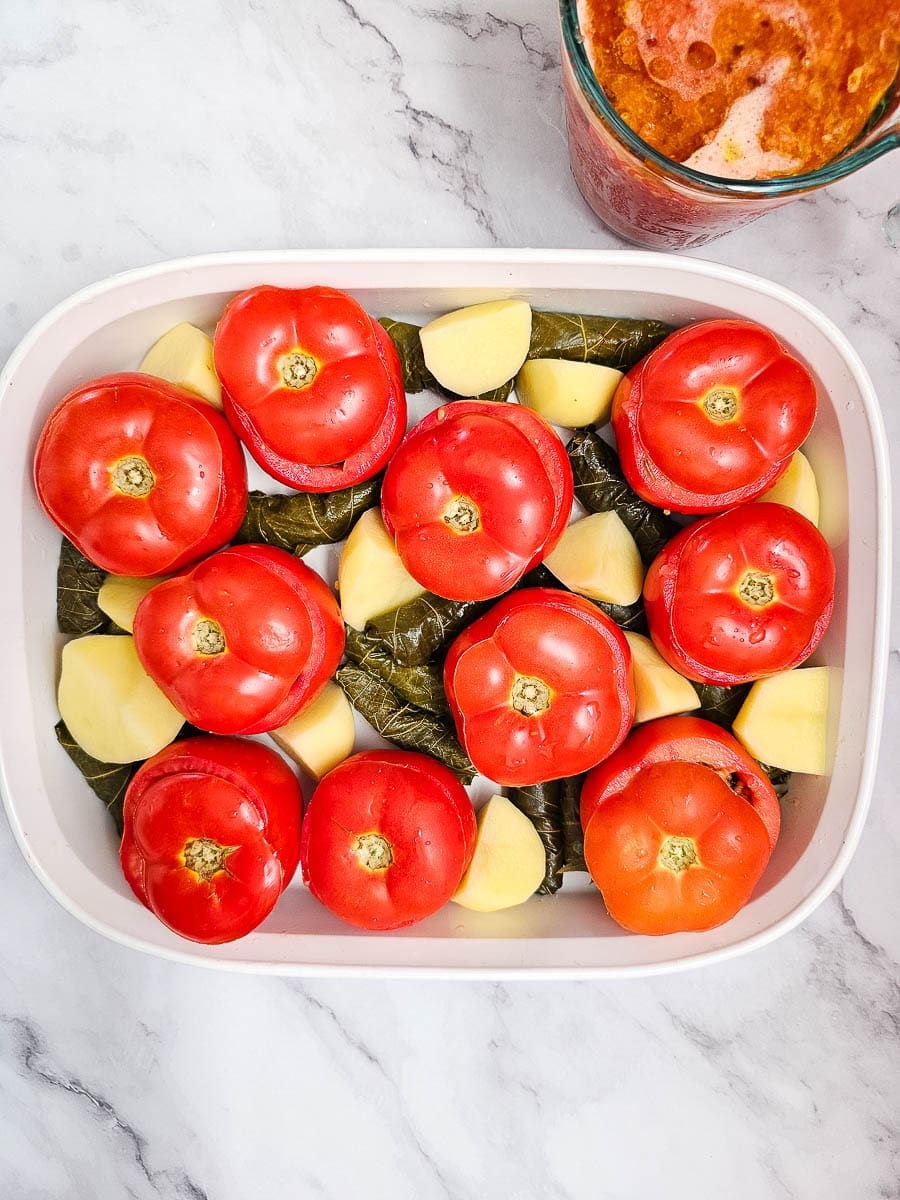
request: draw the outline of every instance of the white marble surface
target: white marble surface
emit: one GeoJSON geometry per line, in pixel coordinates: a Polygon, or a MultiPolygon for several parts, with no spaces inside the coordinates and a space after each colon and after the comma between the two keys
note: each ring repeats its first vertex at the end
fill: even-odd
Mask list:
{"type": "MultiPolygon", "coordinates": [[[[31,875],[0,820],[0,1196],[18,1200],[176,1197],[242,1200],[249,1196],[523,1198],[731,1197],[735,1200],[872,1200],[900,1196],[900,819],[897,801],[900,652],[892,651],[885,740],[873,809],[858,852],[841,887],[804,926],[770,948],[727,965],[682,976],[612,985],[285,981],[232,976],[165,964],[106,943],[59,909],[31,875]]],[[[569,177],[564,140],[554,0],[494,0],[487,12],[470,0],[55,0],[7,0],[0,14],[0,360],[41,313],[79,286],[126,267],[205,250],[359,245],[608,246],[616,243],[592,220],[569,177]]],[[[900,254],[884,237],[881,217],[900,196],[900,154],[828,192],[805,200],[708,247],[701,256],[759,271],[807,295],[847,330],[876,380],[892,440],[900,428],[900,254]]]]}

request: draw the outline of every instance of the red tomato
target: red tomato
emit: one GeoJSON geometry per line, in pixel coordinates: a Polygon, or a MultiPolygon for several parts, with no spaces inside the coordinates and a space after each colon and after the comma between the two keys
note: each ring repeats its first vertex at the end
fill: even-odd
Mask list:
{"type": "Polygon", "coordinates": [[[301,851],[303,878],[316,898],[342,920],[364,929],[389,931],[423,919],[441,908],[454,895],[471,860],[477,832],[474,810],[463,786],[451,771],[425,754],[381,750],[356,753],[323,777],[308,805],[303,827],[301,851]]]}
{"type": "Polygon", "coordinates": [[[141,601],[134,622],[135,647],[145,669],[179,711],[195,726],[219,734],[253,734],[280,727],[317,695],[338,666],[344,648],[344,628],[335,598],[317,574],[290,553],[273,547],[253,544],[228,548],[208,558],[188,573],[156,585],[141,601]]]}
{"type": "Polygon", "coordinates": [[[728,686],[765,677],[797,666],[815,650],[827,629],[833,606],[835,567],[829,546],[813,524],[794,510],[782,505],[759,502],[690,525],[669,542],[650,567],[644,583],[644,600],[650,635],[663,657],[682,674],[694,680],[728,686]]]}
{"type": "Polygon", "coordinates": [[[711,929],[732,918],[747,903],[768,862],[772,850],[765,826],[753,808],[729,788],[716,772],[693,762],[666,761],[645,767],[594,811],[585,833],[584,850],[586,863],[613,919],[632,932],[651,935],[711,929]]]}
{"type": "Polygon", "coordinates": [[[281,482],[301,491],[324,492],[346,488],[379,472],[402,439],[406,426],[406,404],[401,366],[394,345],[383,329],[346,292],[324,287],[293,289],[261,286],[240,294],[228,304],[215,332],[214,361],[222,385],[225,413],[260,466],[281,482]]]}
{"type": "Polygon", "coordinates": [[[131,780],[124,801],[124,828],[120,856],[125,877],[137,897],[169,928],[191,940],[211,944],[230,941],[249,933],[263,921],[294,874],[299,857],[302,798],[297,780],[280,755],[261,744],[233,738],[198,737],[177,741],[145,762],[131,780]]]}
{"type": "Polygon", "coordinates": [[[42,431],[36,451],[34,473],[38,498],[50,518],[84,555],[106,571],[131,577],[170,573],[228,543],[242,522],[247,502],[246,464],[240,444],[220,412],[186,391],[144,374],[125,373],[98,378],[75,389],[54,409],[42,431]]]}
{"type": "Polygon", "coordinates": [[[587,599],[554,589],[532,588],[507,595],[460,634],[450,647],[444,670],[444,684],[460,740],[478,771],[501,785],[524,786],[581,773],[596,765],[623,741],[634,716],[634,693],[629,645],[618,627],[587,599]]]}
{"type": "Polygon", "coordinates": [[[613,401],[612,422],[624,475],[633,489],[646,500],[664,509],[687,513],[719,512],[755,498],[775,483],[812,428],[816,411],[816,386],[807,368],[786,351],[770,331],[747,320],[711,320],[691,325],[669,336],[622,379],[613,401]]]}
{"type": "Polygon", "coordinates": [[[767,831],[771,846],[776,844],[780,829],[781,815],[776,793],[767,775],[731,734],[710,721],[690,715],[679,715],[655,719],[635,728],[616,752],[587,774],[582,787],[580,812],[582,827],[586,829],[596,809],[611,796],[625,789],[642,771],[657,763],[680,762],[699,764],[717,774],[738,796],[755,810],[767,831]]]}
{"type": "Polygon", "coordinates": [[[508,590],[557,543],[568,521],[573,499],[573,475],[561,440],[543,419],[518,405],[475,401],[458,401],[433,411],[412,430],[390,462],[382,486],[382,514],[406,568],[422,586],[439,595],[458,600],[487,600],[508,590]]]}

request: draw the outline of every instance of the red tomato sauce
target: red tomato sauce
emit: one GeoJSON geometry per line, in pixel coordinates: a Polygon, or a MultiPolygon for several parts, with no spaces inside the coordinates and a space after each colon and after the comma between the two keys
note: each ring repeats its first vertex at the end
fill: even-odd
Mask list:
{"type": "Polygon", "coordinates": [[[858,136],[897,74],[900,63],[900,0],[644,0],[580,0],[580,21],[593,71],[617,112],[649,144],[673,160],[714,175],[749,179],[793,175],[818,168],[836,155],[858,136]]]}

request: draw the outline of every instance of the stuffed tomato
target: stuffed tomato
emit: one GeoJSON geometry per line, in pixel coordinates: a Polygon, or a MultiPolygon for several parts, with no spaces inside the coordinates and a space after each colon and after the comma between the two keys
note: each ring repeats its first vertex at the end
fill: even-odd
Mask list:
{"type": "Polygon", "coordinates": [[[378,473],[402,439],[406,426],[406,403],[399,357],[387,333],[347,293],[331,288],[285,289],[263,285],[240,294],[229,303],[216,329],[214,344],[215,368],[222,385],[225,413],[259,466],[281,482],[300,491],[325,492],[346,488],[378,473]]]}
{"type": "Polygon", "coordinates": [[[613,919],[631,932],[653,935],[711,929],[729,920],[747,903],[772,854],[766,830],[753,809],[714,772],[696,763],[668,761],[649,766],[596,810],[585,832],[584,853],[588,869],[613,919]]]}
{"type": "Polygon", "coordinates": [[[671,540],[652,563],[644,583],[644,602],[651,637],[660,653],[678,672],[696,681],[728,686],[763,678],[799,665],[815,650],[826,631],[833,607],[835,568],[829,545],[814,525],[794,509],[774,503],[753,503],[692,524],[671,540]]]}
{"type": "Polygon", "coordinates": [[[622,743],[632,723],[635,703],[630,651],[623,633],[601,610],[582,597],[546,587],[520,590],[505,597],[459,635],[450,648],[444,668],[444,683],[459,739],[478,771],[502,785],[525,786],[580,773],[596,765],[622,743]]]}
{"type": "Polygon", "coordinates": [[[462,784],[449,769],[423,753],[375,750],[354,754],[325,776],[312,795],[304,821],[301,850],[302,875],[314,896],[341,919],[360,928],[378,930],[398,929],[427,917],[443,906],[454,894],[472,858],[477,831],[474,809],[462,784]]]}
{"type": "Polygon", "coordinates": [[[140,901],[174,932],[199,943],[218,944],[244,936],[264,921],[293,875],[299,860],[302,795],[293,772],[276,752],[258,743],[239,739],[200,736],[176,742],[145,762],[130,781],[123,806],[124,830],[119,854],[125,878],[140,901]]]}
{"type": "Polygon", "coordinates": [[[244,516],[248,499],[246,465],[239,441],[223,417],[212,406],[183,389],[140,373],[121,373],[96,379],[70,392],[52,412],[39,438],[34,465],[35,490],[46,513],[83,555],[108,572],[133,577],[159,575],[175,571],[224,545],[235,534],[244,516]]]}
{"type": "Polygon", "coordinates": [[[650,935],[710,929],[730,919],[746,904],[767,865],[780,831],[780,806],[769,778],[729,732],[710,722],[690,715],[657,719],[633,730],[618,750],[585,777],[580,805],[586,865],[614,920],[630,931],[650,935]]]}
{"type": "Polygon", "coordinates": [[[140,601],[134,621],[135,646],[143,667],[177,709],[196,727],[218,734],[253,734],[281,727],[318,694],[337,667],[344,649],[344,628],[335,598],[322,579],[297,558],[275,547],[247,544],[218,552],[187,573],[158,584],[140,601]]]}
{"type": "Polygon", "coordinates": [[[766,328],[744,320],[714,320],[695,323],[670,335],[626,375],[618,387],[613,403],[612,423],[625,477],[640,497],[663,509],[686,513],[717,513],[754,499],[776,482],[811,430],[816,412],[816,385],[810,373],[766,328]]]}
{"type": "Polygon", "coordinates": [[[572,472],[561,440],[543,419],[515,404],[461,401],[434,410],[411,431],[387,467],[382,489],[382,515],[404,565],[416,581],[433,593],[453,600],[487,600],[506,592],[556,545],[568,521],[573,499],[572,472]]]}

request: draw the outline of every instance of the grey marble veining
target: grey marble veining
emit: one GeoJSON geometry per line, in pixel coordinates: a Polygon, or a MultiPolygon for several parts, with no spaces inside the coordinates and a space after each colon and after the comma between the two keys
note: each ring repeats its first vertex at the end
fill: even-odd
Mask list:
{"type": "MultiPolygon", "coordinates": [[[[900,811],[897,804],[900,649],[891,655],[885,741],[871,817],[843,885],[803,926],[767,949],[714,969],[616,985],[294,981],[226,975],[157,962],[105,942],[58,908],[30,872],[0,822],[0,1195],[21,1200],[119,1197],[236,1200],[266,1194],[342,1200],[346,1196],[529,1200],[731,1197],[735,1200],[871,1200],[900,1197],[900,811]]],[[[48,307],[85,283],[140,263],[217,249],[384,245],[612,246],[579,197],[567,168],[554,0],[498,0],[491,4],[389,0],[165,0],[151,5],[132,0],[9,0],[0,10],[0,360],[48,307]]],[[[883,216],[900,197],[900,156],[893,155],[830,191],[802,200],[702,250],[699,256],[760,272],[809,297],[845,329],[876,381],[892,441],[900,434],[900,251],[885,238],[883,216]]]]}

